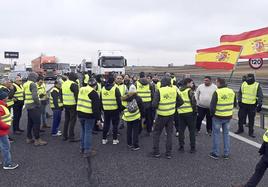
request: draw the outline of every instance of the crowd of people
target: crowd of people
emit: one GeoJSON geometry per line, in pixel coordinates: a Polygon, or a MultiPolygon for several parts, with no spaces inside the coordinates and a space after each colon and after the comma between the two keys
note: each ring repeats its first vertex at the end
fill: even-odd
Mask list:
{"type": "MultiPolygon", "coordinates": [[[[72,72],[55,81],[53,87],[48,92],[43,77],[31,72],[23,85],[19,75],[13,83],[7,79],[3,79],[0,86],[0,147],[3,159],[3,169],[14,169],[19,166],[11,161],[10,142],[15,139],[8,129],[12,126],[14,135],[20,135],[25,131],[19,126],[23,108],[27,109],[27,136],[26,143],[41,147],[48,143],[40,138],[40,133],[51,126],[47,122],[47,105],[49,104],[53,112],[51,131],[52,136],[63,136],[63,141],[80,142],[80,152],[85,157],[95,156],[96,152],[92,147],[92,135],[102,130],[102,145],[109,143],[110,126],[112,126],[112,145],[119,144],[119,129],[127,128],[127,145],[131,150],[136,151],[140,149],[139,137],[143,130],[145,135],[153,139],[152,151],[149,156],[159,158],[160,154],[159,143],[161,134],[165,127],[166,145],[165,158],[172,158],[172,138],[174,126],[178,139],[178,151],[185,152],[185,131],[187,127],[189,131],[190,146],[189,151],[192,155],[197,151],[196,144],[196,136],[200,133],[201,125],[206,116],[206,129],[208,136],[212,136],[212,150],[209,156],[215,159],[220,159],[220,128],[223,132],[224,151],[222,155],[223,159],[229,159],[230,153],[230,146],[229,129],[234,107],[239,106],[238,119],[239,117],[237,134],[243,133],[248,116],[249,136],[254,138],[254,121],[256,113],[262,110],[263,93],[260,84],[256,82],[253,74],[246,75],[237,94],[227,86],[224,78],[217,78],[214,84],[210,76],[205,76],[203,83],[196,87],[192,78],[186,78],[177,81],[174,74],[166,73],[160,78],[156,75],[146,74],[142,72],[137,76],[109,74],[105,79],[100,75],[84,74],[81,78],[72,72]],[[80,137],[74,133],[77,119],[80,123],[80,137]],[[59,131],[63,109],[65,113],[64,118],[63,132],[59,131]]],[[[259,178],[255,176],[254,180],[249,181],[249,185],[258,182],[259,178]]],[[[263,175],[264,171],[256,168],[257,176],[263,175]]],[[[262,146],[262,154],[267,155],[267,151],[262,146]]],[[[266,158],[264,161],[266,168],[268,163],[266,158]]],[[[268,143],[268,139],[264,138],[264,142],[268,143]]]]}

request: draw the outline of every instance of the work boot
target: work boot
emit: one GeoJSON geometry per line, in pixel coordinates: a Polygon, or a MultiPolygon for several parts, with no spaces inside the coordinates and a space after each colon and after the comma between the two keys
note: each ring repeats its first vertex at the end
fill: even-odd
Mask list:
{"type": "Polygon", "coordinates": [[[47,145],[47,142],[42,140],[41,139],[40,137],[38,140],[37,138],[34,142],[34,145],[37,146],[42,146],[47,145]]]}
{"type": "Polygon", "coordinates": [[[32,139],[27,138],[26,141],[27,144],[31,144],[34,143],[34,140],[32,139]]]}

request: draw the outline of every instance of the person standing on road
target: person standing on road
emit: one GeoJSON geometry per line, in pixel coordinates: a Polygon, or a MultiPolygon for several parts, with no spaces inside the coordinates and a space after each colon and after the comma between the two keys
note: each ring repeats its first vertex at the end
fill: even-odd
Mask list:
{"type": "Polygon", "coordinates": [[[174,121],[174,116],[176,108],[182,105],[183,101],[175,88],[171,86],[171,79],[169,76],[165,76],[161,81],[161,88],[158,89],[155,94],[152,105],[154,109],[155,108],[156,108],[157,116],[155,123],[153,134],[153,151],[150,155],[157,158],[160,157],[159,146],[160,136],[164,128],[166,129],[167,136],[166,147],[166,152],[165,154],[166,158],[170,159],[171,157],[172,145],[172,136],[174,121]]]}
{"type": "MultiPolygon", "coordinates": [[[[147,136],[150,136],[150,134],[152,131],[153,121],[152,106],[152,102],[154,95],[154,91],[153,86],[149,83],[147,78],[145,77],[145,73],[143,72],[140,73],[140,78],[136,83],[137,93],[142,99],[145,112],[145,119],[147,132],[147,136]]],[[[142,128],[142,123],[140,126],[140,133],[142,128]]]]}
{"type": "Polygon", "coordinates": [[[22,84],[22,78],[19,76],[17,76],[15,82],[13,83],[14,89],[14,97],[13,114],[13,130],[14,134],[20,134],[25,131],[21,129],[20,130],[19,124],[20,126],[20,121],[22,113],[22,111],[24,103],[24,90],[22,84]]]}
{"type": "Polygon", "coordinates": [[[212,121],[212,137],[213,141],[212,152],[208,155],[211,157],[215,159],[219,159],[220,153],[220,129],[222,128],[223,133],[224,153],[223,158],[225,159],[229,159],[230,149],[230,138],[229,136],[230,122],[232,118],[233,112],[233,108],[236,107],[236,98],[235,93],[232,89],[228,88],[223,78],[217,78],[216,80],[216,84],[218,88],[213,94],[210,106],[211,115],[213,116],[212,121]]]}
{"type": "Polygon", "coordinates": [[[27,110],[28,115],[27,134],[27,138],[26,142],[29,144],[33,142],[35,146],[42,146],[47,144],[47,142],[42,140],[40,137],[41,114],[41,110],[40,101],[38,95],[37,87],[35,82],[37,81],[38,76],[36,73],[32,72],[28,74],[28,81],[23,85],[25,98],[25,106],[27,110]],[[34,141],[32,137],[32,132],[33,130],[34,137],[34,141]]]}
{"type": "Polygon", "coordinates": [[[92,130],[94,125],[97,119],[97,124],[100,124],[101,115],[100,110],[101,105],[100,103],[100,99],[98,94],[95,90],[96,85],[97,87],[97,82],[94,78],[90,78],[88,84],[87,82],[87,86],[81,88],[79,91],[77,106],[78,117],[80,121],[81,125],[81,153],[86,157],[95,156],[96,152],[92,150],[92,130]]]}
{"type": "MultiPolygon", "coordinates": [[[[119,90],[120,91],[120,95],[122,96],[126,95],[127,91],[128,91],[126,85],[124,83],[122,75],[117,75],[116,77],[115,84],[119,90]]],[[[124,120],[122,120],[122,117],[123,113],[120,113],[119,129],[123,129],[124,127],[124,120]]]]}
{"type": "Polygon", "coordinates": [[[193,80],[189,78],[185,78],[187,79],[184,79],[182,87],[178,90],[178,93],[181,97],[184,103],[185,104],[181,105],[178,109],[179,119],[179,139],[178,137],[179,143],[179,150],[180,152],[184,152],[184,146],[185,142],[184,141],[185,137],[185,133],[186,127],[188,127],[190,139],[190,144],[191,150],[190,148],[190,153],[195,153],[196,151],[196,145],[195,136],[196,128],[195,124],[196,114],[196,102],[195,98],[194,93],[191,89],[193,85],[193,80]]]}
{"type": "Polygon", "coordinates": [[[69,142],[76,142],[79,140],[75,138],[74,130],[77,118],[77,113],[76,108],[79,89],[77,82],[76,84],[77,76],[74,72],[72,72],[68,75],[68,79],[64,82],[62,84],[62,91],[63,103],[65,111],[65,118],[63,134],[63,141],[67,141],[69,138],[69,142]]]}
{"type": "Polygon", "coordinates": [[[212,129],[212,117],[210,114],[210,103],[213,95],[217,88],[218,87],[214,84],[213,84],[210,76],[205,76],[203,84],[199,85],[195,93],[195,97],[197,102],[197,114],[196,129],[197,133],[199,133],[201,129],[202,122],[204,118],[205,116],[206,118],[206,126],[207,134],[210,135],[211,135],[212,129]]]}
{"type": "Polygon", "coordinates": [[[113,144],[115,145],[119,143],[118,137],[118,130],[119,118],[122,106],[121,101],[121,95],[119,89],[114,84],[114,79],[113,75],[109,75],[108,79],[105,86],[102,89],[101,94],[101,98],[102,108],[104,112],[104,122],[103,135],[102,144],[107,144],[108,140],[107,139],[107,133],[109,132],[111,123],[112,121],[113,129],[113,144]]]}
{"type": "Polygon", "coordinates": [[[10,143],[8,138],[9,130],[10,127],[12,122],[12,118],[10,112],[7,107],[6,102],[8,98],[8,93],[1,88],[0,91],[0,152],[2,153],[3,163],[3,169],[7,170],[16,169],[18,166],[18,164],[12,162],[10,150],[10,143]]]}
{"type": "Polygon", "coordinates": [[[248,135],[253,138],[255,138],[254,131],[254,123],[256,112],[260,112],[262,110],[263,94],[262,89],[259,83],[255,81],[255,79],[254,74],[248,74],[247,77],[246,81],[243,82],[238,93],[239,114],[238,129],[235,133],[240,134],[244,132],[244,131],[243,125],[248,115],[249,122],[248,124],[249,126],[249,130],[248,135]]]}
{"type": "Polygon", "coordinates": [[[59,81],[55,81],[54,83],[54,87],[51,89],[50,94],[50,99],[49,97],[50,102],[50,106],[53,112],[53,119],[51,135],[54,136],[60,136],[62,135],[61,131],[58,130],[60,125],[62,112],[63,108],[62,93],[61,87],[61,83],[59,81]]]}

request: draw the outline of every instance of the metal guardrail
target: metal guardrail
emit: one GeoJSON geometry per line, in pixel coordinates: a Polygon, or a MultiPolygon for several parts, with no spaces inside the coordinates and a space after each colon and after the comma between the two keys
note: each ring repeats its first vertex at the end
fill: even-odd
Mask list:
{"type": "Polygon", "coordinates": [[[260,113],[260,127],[264,129],[265,127],[265,117],[268,116],[268,106],[264,106],[263,105],[262,110],[260,113]]]}

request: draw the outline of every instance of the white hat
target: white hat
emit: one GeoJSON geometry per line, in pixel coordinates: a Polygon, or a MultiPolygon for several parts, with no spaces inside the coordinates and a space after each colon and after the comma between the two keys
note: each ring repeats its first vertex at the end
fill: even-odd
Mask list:
{"type": "Polygon", "coordinates": [[[132,84],[129,88],[128,94],[129,93],[136,93],[137,91],[135,85],[132,84]]]}

